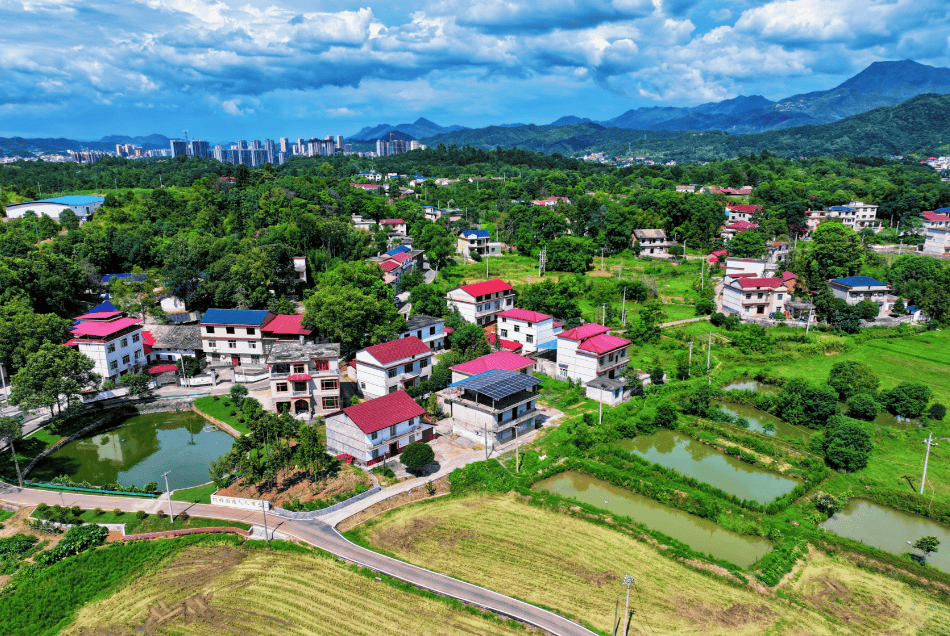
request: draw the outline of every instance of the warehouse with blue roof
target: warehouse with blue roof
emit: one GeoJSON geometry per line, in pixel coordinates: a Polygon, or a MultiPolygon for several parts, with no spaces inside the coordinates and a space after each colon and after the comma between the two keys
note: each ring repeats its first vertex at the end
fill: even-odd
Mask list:
{"type": "Polygon", "coordinates": [[[58,221],[63,211],[70,210],[83,222],[89,219],[104,202],[104,197],[92,195],[70,195],[9,205],[5,207],[6,217],[11,218],[23,218],[28,211],[33,211],[37,216],[42,215],[48,216],[58,221]]]}

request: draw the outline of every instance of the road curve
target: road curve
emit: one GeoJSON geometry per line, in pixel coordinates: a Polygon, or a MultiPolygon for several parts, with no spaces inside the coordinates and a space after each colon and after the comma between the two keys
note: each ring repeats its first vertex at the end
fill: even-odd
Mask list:
{"type": "MultiPolygon", "coordinates": [[[[593,632],[568,619],[549,611],[490,590],[377,553],[348,541],[328,524],[318,521],[292,521],[269,515],[266,519],[269,530],[277,530],[341,558],[425,589],[520,621],[557,636],[592,636],[593,632]]],[[[0,483],[0,500],[21,505],[34,505],[41,502],[61,503],[67,506],[79,505],[86,509],[98,507],[109,510],[117,507],[125,511],[145,510],[153,513],[159,508],[168,509],[168,500],[140,499],[69,493],[61,493],[26,488],[0,483]]],[[[188,515],[245,522],[260,525],[265,521],[261,513],[240,510],[206,504],[190,504],[183,502],[172,502],[176,515],[187,509],[188,515]]]]}

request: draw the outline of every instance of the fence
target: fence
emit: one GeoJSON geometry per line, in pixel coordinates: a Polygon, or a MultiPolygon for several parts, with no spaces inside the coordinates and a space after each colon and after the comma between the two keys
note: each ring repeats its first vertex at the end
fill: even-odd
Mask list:
{"type": "Polygon", "coordinates": [[[131,492],[122,491],[104,490],[93,488],[86,488],[30,481],[25,484],[30,487],[44,488],[52,490],[63,490],[73,492],[79,492],[110,495],[118,495],[136,497],[155,498],[160,495],[153,493],[131,492]]]}

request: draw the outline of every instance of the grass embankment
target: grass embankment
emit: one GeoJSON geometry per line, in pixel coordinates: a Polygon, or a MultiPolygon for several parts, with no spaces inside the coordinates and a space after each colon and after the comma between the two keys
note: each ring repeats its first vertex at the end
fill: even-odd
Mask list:
{"type": "Polygon", "coordinates": [[[195,400],[194,405],[200,413],[218,420],[230,426],[243,435],[249,434],[250,430],[245,422],[238,421],[244,417],[240,409],[236,407],[227,395],[223,396],[208,396],[199,398],[195,400]],[[231,410],[235,412],[235,416],[230,414],[231,410]]]}
{"type": "Polygon", "coordinates": [[[781,587],[781,594],[795,604],[730,583],[665,558],[657,549],[604,525],[524,503],[517,495],[477,494],[461,497],[440,498],[396,509],[366,523],[349,534],[359,541],[376,546],[404,560],[479,584],[571,615],[586,622],[603,633],[611,633],[616,599],[625,592],[620,580],[630,573],[637,583],[631,594],[631,633],[678,634],[797,634],[880,633],[918,633],[917,629],[950,624],[950,608],[932,599],[927,593],[882,576],[868,573],[841,559],[816,554],[781,587]]]}
{"type": "MultiPolygon", "coordinates": [[[[104,511],[100,516],[93,511],[84,511],[80,517],[85,523],[108,524],[126,524],[126,535],[192,528],[215,527],[235,527],[246,530],[250,529],[251,525],[246,523],[234,521],[196,517],[189,517],[183,520],[180,515],[181,510],[177,510],[173,528],[169,516],[161,517],[155,514],[149,514],[145,519],[138,519],[135,514],[127,512],[119,514],[109,511],[104,511]]],[[[177,508],[185,509],[181,505],[177,508]]]]}
{"type": "Polygon", "coordinates": [[[185,502],[210,504],[210,497],[217,489],[214,483],[210,483],[191,488],[175,490],[172,495],[172,500],[185,502]]]}
{"type": "MultiPolygon", "coordinates": [[[[182,549],[140,561],[126,572],[142,575],[127,585],[111,587],[109,596],[102,594],[79,610],[60,633],[70,635],[101,633],[128,634],[153,630],[160,633],[229,635],[284,634],[306,635],[369,634],[524,634],[524,628],[433,595],[422,593],[398,583],[342,564],[337,560],[306,549],[278,542],[266,548],[254,543],[205,541],[182,544],[182,549]]],[[[128,547],[96,551],[93,555],[113,553],[110,560],[123,561],[128,547]]],[[[54,631],[8,630],[0,623],[2,633],[38,635],[54,631]]],[[[178,541],[157,543],[178,545],[178,541]]]]}

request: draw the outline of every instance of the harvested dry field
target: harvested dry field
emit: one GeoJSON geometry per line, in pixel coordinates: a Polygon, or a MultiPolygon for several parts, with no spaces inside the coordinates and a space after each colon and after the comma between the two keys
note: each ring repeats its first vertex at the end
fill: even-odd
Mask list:
{"type": "Polygon", "coordinates": [[[142,634],[174,634],[224,636],[244,636],[282,634],[294,635],[385,634],[525,634],[525,630],[469,613],[360,575],[333,559],[303,553],[244,548],[226,545],[188,547],[168,564],[149,573],[105,599],[85,606],[62,634],[89,636],[130,636],[142,634]]]}
{"type": "Polygon", "coordinates": [[[620,582],[625,574],[632,574],[637,586],[631,589],[631,634],[696,634],[725,636],[771,634],[917,634],[919,629],[948,624],[950,609],[921,591],[888,578],[865,572],[847,562],[820,556],[799,569],[783,590],[792,602],[781,599],[772,591],[732,586],[661,556],[659,549],[604,526],[526,504],[516,496],[478,494],[463,498],[440,498],[386,512],[356,529],[363,539],[407,561],[566,613],[610,634],[616,599],[625,592],[620,582]]]}

